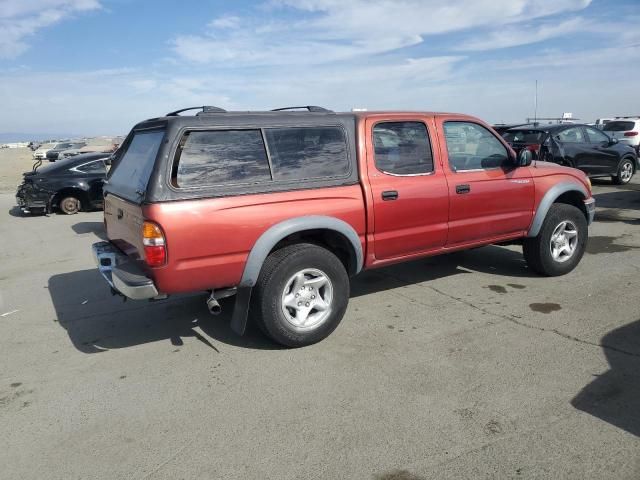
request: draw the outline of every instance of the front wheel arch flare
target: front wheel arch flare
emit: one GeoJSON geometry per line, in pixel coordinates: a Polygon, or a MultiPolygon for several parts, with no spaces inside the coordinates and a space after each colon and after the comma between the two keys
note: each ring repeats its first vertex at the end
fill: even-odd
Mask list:
{"type": "Polygon", "coordinates": [[[573,182],[565,181],[557,184],[550,188],[539,203],[530,228],[527,237],[534,237],[538,235],[549,210],[554,203],[565,193],[574,191],[579,194],[580,194],[583,200],[589,197],[589,195],[585,187],[577,182],[573,182]]]}

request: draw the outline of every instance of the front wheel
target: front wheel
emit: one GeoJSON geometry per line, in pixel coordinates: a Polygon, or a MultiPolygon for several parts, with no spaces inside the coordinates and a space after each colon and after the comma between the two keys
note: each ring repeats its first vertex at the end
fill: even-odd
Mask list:
{"type": "Polygon", "coordinates": [[[619,167],[616,175],[612,177],[613,182],[618,185],[621,185],[629,183],[634,173],[633,162],[631,159],[624,159],[619,167]]]}
{"type": "Polygon", "coordinates": [[[580,209],[572,205],[556,203],[552,205],[547,214],[539,233],[536,237],[524,239],[523,251],[526,262],[530,268],[540,274],[548,276],[557,276],[566,274],[573,270],[580,261],[584,253],[588,238],[588,225],[584,214],[580,209]]]}
{"type": "Polygon", "coordinates": [[[315,343],[325,338],[334,331],[344,316],[349,300],[349,279],[343,263],[332,253],[326,249],[312,244],[296,244],[281,249],[271,254],[265,261],[254,290],[252,310],[253,316],[264,333],[276,342],[289,347],[300,347],[315,343]]]}
{"type": "Polygon", "coordinates": [[[72,196],[68,196],[63,198],[62,198],[59,204],[59,207],[62,212],[68,215],[75,214],[79,212],[81,207],[80,200],[72,196]]]}

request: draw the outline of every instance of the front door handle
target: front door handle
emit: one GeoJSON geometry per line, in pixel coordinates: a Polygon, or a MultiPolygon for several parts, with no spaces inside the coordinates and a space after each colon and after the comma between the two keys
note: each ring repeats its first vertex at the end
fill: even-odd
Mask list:
{"type": "Polygon", "coordinates": [[[397,191],[393,190],[391,191],[383,191],[382,194],[382,200],[385,201],[396,200],[399,196],[397,191]]]}
{"type": "Polygon", "coordinates": [[[460,185],[456,185],[456,193],[459,194],[465,194],[470,192],[471,190],[471,188],[469,184],[462,184],[460,185]]]}

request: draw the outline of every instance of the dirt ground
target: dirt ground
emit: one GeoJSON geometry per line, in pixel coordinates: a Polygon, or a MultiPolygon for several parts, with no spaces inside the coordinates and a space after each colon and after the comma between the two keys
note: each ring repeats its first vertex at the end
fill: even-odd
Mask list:
{"type": "Polygon", "coordinates": [[[30,171],[33,165],[34,161],[32,157],[33,152],[27,148],[21,148],[17,149],[0,149],[0,192],[5,193],[15,193],[17,186],[22,180],[22,173],[30,171]]]}

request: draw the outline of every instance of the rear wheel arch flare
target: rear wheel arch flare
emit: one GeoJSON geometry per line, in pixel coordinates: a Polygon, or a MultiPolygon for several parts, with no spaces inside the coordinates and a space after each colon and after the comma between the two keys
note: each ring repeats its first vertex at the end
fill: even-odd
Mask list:
{"type": "Polygon", "coordinates": [[[364,256],[361,243],[358,235],[351,225],[337,218],[325,216],[307,216],[289,219],[274,225],[262,234],[253,247],[248,257],[240,283],[239,287],[254,287],[263,264],[268,255],[278,247],[294,243],[293,238],[300,237],[303,242],[311,241],[325,247],[333,248],[332,242],[336,242],[339,250],[348,249],[341,257],[340,252],[333,252],[345,262],[348,272],[353,275],[357,273],[362,269],[364,256]]]}

